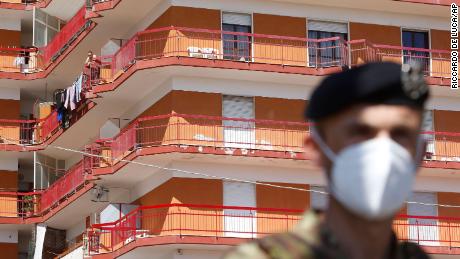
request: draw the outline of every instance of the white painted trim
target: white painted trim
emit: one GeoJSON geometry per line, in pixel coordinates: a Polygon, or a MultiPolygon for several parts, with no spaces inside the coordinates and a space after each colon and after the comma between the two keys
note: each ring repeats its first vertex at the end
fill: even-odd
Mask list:
{"type": "Polygon", "coordinates": [[[130,39],[135,34],[140,31],[144,30],[160,17],[169,8],[174,5],[171,0],[164,0],[160,2],[147,13],[143,19],[139,22],[130,30],[123,37],[123,39],[130,39]]]}
{"type": "Polygon", "coordinates": [[[248,96],[256,96],[291,99],[299,99],[303,97],[303,101],[307,98],[309,91],[313,86],[310,87],[305,85],[273,84],[261,82],[257,82],[238,80],[224,80],[205,78],[179,77],[174,77],[172,80],[172,90],[178,90],[191,91],[204,92],[219,93],[227,95],[248,96]]]}
{"type": "Polygon", "coordinates": [[[1,87],[0,90],[0,99],[16,100],[20,100],[20,89],[16,88],[7,88],[1,87]]]}
{"type": "Polygon", "coordinates": [[[0,243],[18,243],[18,230],[0,230],[0,243]]]}
{"type": "Polygon", "coordinates": [[[21,24],[20,19],[11,18],[11,19],[6,17],[2,17],[0,24],[0,29],[4,30],[21,31],[21,24]]]}
{"type": "Polygon", "coordinates": [[[0,157],[0,170],[13,171],[17,172],[18,170],[18,158],[16,157],[0,157]]]}
{"type": "MultiPolygon", "coordinates": [[[[171,80],[167,80],[167,81],[156,88],[149,93],[143,98],[137,102],[135,106],[125,112],[121,118],[126,119],[134,119],[154,104],[158,102],[158,101],[169,93],[172,89],[172,85],[171,80]]],[[[125,127],[121,124],[121,128],[125,127]]]]}

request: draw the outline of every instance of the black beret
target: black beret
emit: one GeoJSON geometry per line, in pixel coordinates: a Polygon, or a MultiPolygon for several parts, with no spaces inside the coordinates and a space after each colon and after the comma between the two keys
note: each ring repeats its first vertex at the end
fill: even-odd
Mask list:
{"type": "Polygon", "coordinates": [[[380,62],[378,63],[370,63],[338,73],[326,77],[314,91],[311,96],[309,104],[305,112],[306,118],[316,121],[328,117],[356,104],[397,104],[410,106],[422,109],[429,95],[429,91],[424,79],[421,64],[402,65],[391,62],[380,62]]]}

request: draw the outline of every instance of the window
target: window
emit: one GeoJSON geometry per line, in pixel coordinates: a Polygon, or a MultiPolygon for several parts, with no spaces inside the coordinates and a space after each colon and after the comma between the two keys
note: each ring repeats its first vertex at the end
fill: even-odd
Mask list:
{"type": "Polygon", "coordinates": [[[37,47],[41,47],[47,45],[57,34],[63,26],[63,22],[57,18],[49,15],[37,8],[34,8],[34,26],[33,28],[34,32],[33,45],[37,47]]]}
{"type": "MultiPolygon", "coordinates": [[[[403,47],[408,48],[429,49],[429,41],[428,32],[423,31],[419,31],[403,30],[402,35],[403,47]]],[[[417,62],[422,64],[424,71],[430,71],[430,55],[428,51],[418,51],[410,49],[404,49],[403,52],[403,63],[417,62]]]]}
{"type": "Polygon", "coordinates": [[[342,40],[348,40],[348,32],[347,24],[330,22],[314,21],[308,21],[308,39],[324,39],[336,37],[340,37],[340,40],[333,40],[318,42],[309,42],[308,46],[309,58],[309,66],[316,67],[338,66],[343,64],[343,59],[345,55],[343,53],[344,50],[342,40]]]}
{"type": "MultiPolygon", "coordinates": [[[[427,246],[439,246],[439,234],[438,223],[436,219],[409,218],[409,239],[412,241],[418,242],[419,244],[427,246]]],[[[414,192],[409,199],[409,201],[418,203],[409,203],[407,207],[407,214],[413,216],[429,216],[434,217],[438,216],[438,211],[436,206],[425,204],[437,204],[437,194],[428,192],[414,192]]]]}
{"type": "Polygon", "coordinates": [[[226,59],[244,61],[251,61],[251,53],[252,37],[247,33],[251,33],[251,16],[247,14],[227,13],[223,13],[222,20],[222,30],[226,32],[235,32],[235,34],[231,33],[223,33],[223,58],[226,59]]]}
{"type": "MultiPolygon", "coordinates": [[[[224,235],[228,237],[251,238],[256,236],[257,231],[256,210],[224,209],[224,235]]],[[[224,181],[223,184],[223,202],[224,206],[256,207],[256,189],[254,184],[238,182],[224,181]]]]}
{"type": "Polygon", "coordinates": [[[238,118],[245,119],[254,119],[254,101],[252,97],[233,96],[229,95],[223,95],[223,118],[235,118],[233,119],[227,119],[223,121],[225,147],[242,148],[253,148],[255,144],[255,126],[253,121],[242,120],[238,120],[238,118]]]}

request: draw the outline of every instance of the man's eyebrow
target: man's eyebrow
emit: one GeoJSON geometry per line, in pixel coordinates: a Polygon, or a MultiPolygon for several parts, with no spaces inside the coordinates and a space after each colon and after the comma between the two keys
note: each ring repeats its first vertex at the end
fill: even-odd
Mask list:
{"type": "Polygon", "coordinates": [[[412,133],[419,132],[419,130],[418,129],[414,129],[411,127],[407,125],[400,125],[396,126],[389,130],[393,133],[396,132],[403,132],[412,133]]]}

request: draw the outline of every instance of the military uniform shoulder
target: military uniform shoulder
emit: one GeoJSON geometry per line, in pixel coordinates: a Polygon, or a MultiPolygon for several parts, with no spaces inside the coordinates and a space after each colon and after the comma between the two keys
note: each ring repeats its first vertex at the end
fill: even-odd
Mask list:
{"type": "Polygon", "coordinates": [[[319,233],[318,229],[319,225],[319,221],[318,212],[312,211],[308,211],[296,227],[290,232],[272,235],[239,246],[224,257],[226,259],[240,259],[244,258],[265,259],[295,259],[300,258],[304,259],[317,258],[324,258],[316,255],[323,249],[320,249],[321,245],[319,242],[319,233]]]}
{"type": "Polygon", "coordinates": [[[290,232],[281,234],[273,235],[239,246],[233,251],[228,254],[224,259],[240,259],[244,258],[265,259],[294,259],[299,258],[306,259],[315,258],[313,246],[304,239],[293,233],[290,232]]]}

